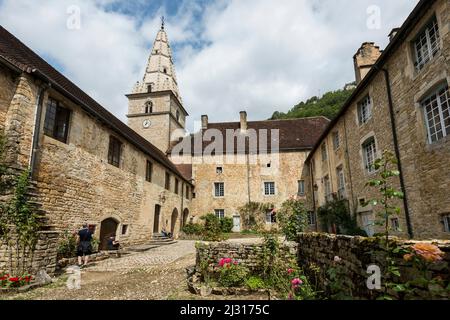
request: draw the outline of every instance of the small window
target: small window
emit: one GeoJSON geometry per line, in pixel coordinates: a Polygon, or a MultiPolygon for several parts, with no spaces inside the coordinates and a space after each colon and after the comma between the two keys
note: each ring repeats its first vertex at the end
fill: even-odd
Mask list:
{"type": "Polygon", "coordinates": [[[171,186],[170,180],[171,178],[169,173],[167,171],[165,174],[165,188],[166,190],[170,190],[170,184],[171,186]]]}
{"type": "Polygon", "coordinates": [[[309,211],[308,214],[308,224],[311,226],[315,226],[316,224],[316,216],[315,212],[311,211],[309,211]]]}
{"type": "Polygon", "coordinates": [[[176,177],[175,180],[175,190],[174,190],[177,195],[179,194],[179,181],[176,177]]]}
{"type": "Polygon", "coordinates": [[[264,194],[267,196],[271,196],[275,195],[275,182],[265,182],[264,185],[264,194]]]}
{"type": "Polygon", "coordinates": [[[224,183],[214,183],[215,193],[214,192],[215,196],[216,197],[224,197],[224,183]]]}
{"type": "Polygon", "coordinates": [[[185,198],[188,200],[189,200],[190,187],[187,185],[186,186],[185,198]]]}
{"type": "Polygon", "coordinates": [[[436,54],[440,51],[440,40],[439,29],[436,17],[433,18],[421,33],[419,34],[414,42],[415,64],[416,69],[419,71],[430,61],[431,61],[436,54]]]}
{"type": "Polygon", "coordinates": [[[192,194],[192,198],[195,199],[196,198],[196,194],[194,191],[192,194]]]}
{"type": "Polygon", "coordinates": [[[269,168],[271,168],[271,163],[267,163],[266,167],[269,168]]]}
{"type": "Polygon", "coordinates": [[[178,110],[176,110],[176,119],[179,123],[180,119],[180,111],[178,110]]]}
{"type": "Polygon", "coordinates": [[[328,158],[326,143],[323,143],[321,147],[322,161],[326,161],[328,158]]]}
{"type": "Polygon", "coordinates": [[[337,131],[333,133],[333,144],[334,150],[338,150],[340,147],[340,136],[338,131],[337,131]]]}
{"type": "Polygon", "coordinates": [[[421,102],[422,108],[423,106],[425,116],[428,135],[428,139],[430,144],[434,143],[440,140],[445,137],[450,135],[450,95],[449,90],[447,85],[434,93],[429,97],[421,102]]]}
{"type": "Polygon", "coordinates": [[[149,114],[153,113],[153,103],[151,101],[147,101],[149,102],[146,102],[145,106],[144,110],[145,108],[144,112],[147,114],[149,114]]]}
{"type": "Polygon", "coordinates": [[[444,231],[448,233],[449,231],[450,233],[450,214],[447,214],[443,216],[444,231]]]}
{"type": "Polygon", "coordinates": [[[153,86],[154,85],[151,84],[147,85],[147,91],[148,93],[152,93],[153,91],[153,86]]]}
{"type": "Polygon", "coordinates": [[[147,182],[151,182],[152,180],[153,166],[152,162],[151,162],[147,160],[146,165],[146,180],[147,182]]]}
{"type": "Polygon", "coordinates": [[[218,219],[223,219],[225,216],[225,210],[223,209],[215,209],[215,213],[216,217],[220,218],[218,219]]]}
{"type": "Polygon", "coordinates": [[[45,119],[44,124],[44,134],[64,143],[67,143],[68,131],[69,127],[70,117],[71,111],[61,106],[59,102],[53,99],[49,99],[48,101],[45,119]]]}
{"type": "Polygon", "coordinates": [[[163,68],[163,73],[165,74],[169,73],[168,72],[167,68],[163,68]]]}
{"type": "Polygon", "coordinates": [[[360,206],[362,207],[366,206],[366,202],[365,198],[359,198],[358,201],[360,206]]]}
{"type": "Polygon", "coordinates": [[[121,234],[123,235],[127,235],[128,231],[128,225],[122,225],[122,230],[121,234]]]}
{"type": "Polygon", "coordinates": [[[371,138],[365,142],[362,147],[363,148],[364,166],[368,173],[372,173],[376,171],[374,167],[374,165],[376,158],[376,148],[375,139],[371,138]]]}
{"type": "Polygon", "coordinates": [[[338,196],[339,200],[341,200],[345,199],[346,196],[345,191],[345,178],[343,168],[342,166],[341,166],[337,168],[336,172],[338,183],[338,196]]]}
{"type": "Polygon", "coordinates": [[[359,123],[360,125],[364,124],[368,122],[372,116],[372,102],[370,96],[366,96],[362,101],[358,103],[358,111],[359,123]]]}
{"type": "Polygon", "coordinates": [[[223,174],[223,167],[216,167],[216,174],[223,174]]]}
{"type": "Polygon", "coordinates": [[[398,231],[400,230],[400,226],[399,219],[397,218],[391,218],[391,229],[394,231],[398,231]]]}
{"type": "Polygon", "coordinates": [[[113,166],[120,167],[121,152],[122,148],[122,143],[116,138],[112,136],[110,138],[109,146],[108,159],[108,163],[113,166]]]}
{"type": "Polygon", "coordinates": [[[299,180],[298,183],[298,195],[300,196],[304,196],[305,194],[305,181],[303,180],[299,180]]]}

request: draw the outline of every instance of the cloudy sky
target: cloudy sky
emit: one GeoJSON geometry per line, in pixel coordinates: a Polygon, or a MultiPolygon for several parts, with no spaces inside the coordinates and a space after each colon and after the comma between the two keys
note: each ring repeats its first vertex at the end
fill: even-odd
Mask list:
{"type": "Polygon", "coordinates": [[[134,83],[142,78],[149,52],[160,25],[160,16],[166,16],[166,29],[173,49],[180,90],[186,108],[190,114],[189,129],[204,114],[208,114],[211,121],[225,121],[238,120],[238,111],[247,110],[250,120],[268,119],[274,111],[286,111],[299,102],[314,95],[337,89],[354,80],[352,57],[363,41],[374,41],[383,48],[387,45],[389,32],[394,27],[400,26],[417,3],[416,0],[167,0],[0,0],[0,23],[122,120],[126,122],[127,100],[123,94],[130,93],[134,83]]]}

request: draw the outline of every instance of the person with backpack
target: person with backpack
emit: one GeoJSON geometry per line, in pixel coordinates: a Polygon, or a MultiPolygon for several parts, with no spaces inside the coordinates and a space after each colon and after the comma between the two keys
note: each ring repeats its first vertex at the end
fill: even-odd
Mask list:
{"type": "Polygon", "coordinates": [[[82,229],[78,232],[78,245],[77,249],[78,263],[80,267],[86,267],[88,263],[89,259],[89,255],[93,254],[92,253],[92,243],[93,235],[91,231],[89,229],[87,224],[84,224],[82,229]]]}

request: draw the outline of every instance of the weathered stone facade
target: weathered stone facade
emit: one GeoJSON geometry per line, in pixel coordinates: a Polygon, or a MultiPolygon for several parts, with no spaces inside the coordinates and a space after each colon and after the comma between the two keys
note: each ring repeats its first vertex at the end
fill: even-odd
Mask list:
{"type": "MultiPolygon", "coordinates": [[[[364,144],[373,138],[376,149],[376,157],[380,157],[384,150],[398,152],[404,183],[399,178],[393,185],[406,194],[407,211],[402,200],[396,202],[402,209],[401,215],[391,217],[397,220],[401,231],[393,227],[393,234],[418,238],[450,238],[450,232],[444,228],[443,215],[450,212],[448,189],[450,181],[450,146],[448,136],[436,142],[430,143],[427,136],[427,128],[422,101],[441,85],[448,85],[450,64],[449,55],[450,36],[449,29],[449,1],[432,1],[427,4],[421,3],[409,20],[409,24],[402,28],[368,74],[358,68],[358,55],[374,44],[364,44],[355,57],[355,61],[358,80],[362,79],[356,91],[335,120],[331,123],[307,160],[308,168],[305,173],[308,177],[310,191],[315,185],[317,192],[309,194],[308,201],[311,207],[316,209],[326,203],[326,193],[341,195],[349,201],[352,214],[357,214],[360,225],[371,233],[377,231],[370,226],[376,219],[374,207],[362,207],[361,202],[374,198],[378,193],[366,186],[367,181],[376,177],[377,172],[369,172],[365,164],[364,144]],[[435,15],[439,28],[439,51],[420,71],[414,66],[414,41],[418,35],[430,21],[435,15]],[[366,97],[371,97],[371,117],[361,124],[359,108],[366,97]],[[339,190],[338,168],[343,169],[345,184],[344,194],[339,190]],[[333,149],[335,134],[339,134],[340,146],[333,149]],[[322,147],[327,149],[327,157],[322,156],[322,147]],[[331,190],[326,190],[326,181],[330,181],[331,190]]],[[[375,48],[371,52],[379,50],[375,48]]]]}
{"type": "MultiPolygon", "coordinates": [[[[372,273],[367,272],[369,266],[376,265],[385,271],[385,248],[378,238],[369,238],[331,235],[330,234],[308,233],[310,234],[300,234],[298,238],[298,259],[299,265],[311,279],[318,277],[318,283],[322,285],[322,290],[326,290],[327,280],[326,270],[338,267],[334,257],[338,257],[342,260],[338,263],[345,271],[345,273],[353,287],[351,290],[354,298],[367,299],[373,299],[380,295],[380,291],[374,290],[369,290],[367,286],[367,279],[372,273]],[[319,272],[316,271],[319,266],[319,272]]],[[[429,267],[434,276],[439,276],[444,280],[449,281],[450,244],[447,240],[434,243],[445,253],[443,260],[429,267]]],[[[402,257],[397,257],[396,262],[400,268],[402,276],[402,280],[406,281],[411,280],[418,272],[411,264],[403,261],[402,257]]],[[[392,239],[391,248],[394,244],[401,248],[406,249],[419,242],[392,239]]],[[[430,298],[428,290],[421,292],[420,287],[416,292],[417,296],[414,298],[430,298]]],[[[347,287],[346,290],[351,289],[347,287]]]]}

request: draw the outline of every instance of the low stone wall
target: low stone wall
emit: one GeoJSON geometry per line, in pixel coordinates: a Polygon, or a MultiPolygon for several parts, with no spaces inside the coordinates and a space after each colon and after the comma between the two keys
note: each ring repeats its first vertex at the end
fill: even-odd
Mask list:
{"type": "MultiPolygon", "coordinates": [[[[32,273],[34,274],[41,270],[45,270],[52,277],[55,273],[57,262],[57,254],[58,246],[59,232],[53,231],[40,231],[38,240],[34,254],[32,266],[32,273]]],[[[6,249],[6,246],[2,246],[0,249],[0,271],[8,270],[9,262],[9,253],[6,249]]]]}
{"type": "MultiPolygon", "coordinates": [[[[226,242],[213,243],[203,242],[198,242],[196,245],[197,250],[196,263],[196,269],[200,271],[202,264],[217,265],[222,258],[231,258],[238,261],[241,264],[246,267],[252,272],[260,272],[262,268],[261,261],[262,261],[261,257],[263,249],[263,243],[250,243],[246,244],[226,242]]],[[[288,259],[295,259],[297,255],[297,244],[292,242],[288,242],[280,245],[280,257],[288,259]]]]}
{"type": "MultiPolygon", "coordinates": [[[[312,278],[318,275],[318,282],[325,291],[327,282],[325,272],[336,265],[334,260],[336,256],[342,259],[340,263],[345,269],[349,278],[354,287],[353,294],[355,298],[371,299],[375,298],[379,293],[368,289],[366,283],[369,276],[366,269],[371,265],[378,265],[383,271],[384,265],[384,250],[382,245],[378,239],[314,233],[299,234],[298,243],[298,259],[300,267],[302,267],[309,277],[312,278]],[[319,273],[313,272],[311,267],[317,266],[321,269],[319,273]]],[[[434,241],[445,254],[444,260],[435,264],[430,268],[434,276],[439,276],[448,281],[449,277],[450,249],[450,241],[434,241]]],[[[417,273],[410,264],[399,258],[396,263],[400,268],[403,280],[407,281],[417,273]]],[[[418,241],[395,240],[396,244],[404,248],[408,248],[418,241]]]]}

